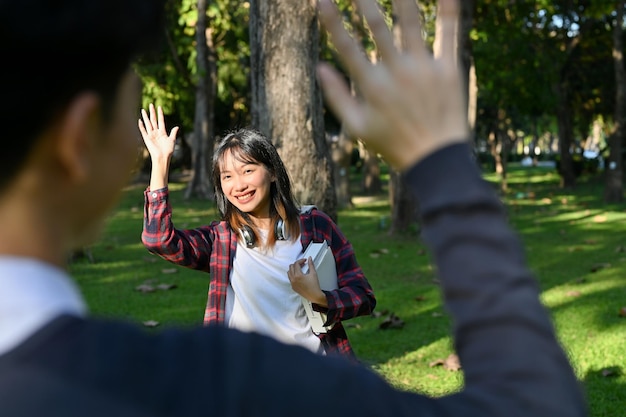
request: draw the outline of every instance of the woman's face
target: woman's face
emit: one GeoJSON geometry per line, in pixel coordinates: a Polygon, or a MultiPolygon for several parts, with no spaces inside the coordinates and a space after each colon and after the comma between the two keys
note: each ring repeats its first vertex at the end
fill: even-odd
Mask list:
{"type": "Polygon", "coordinates": [[[220,164],[220,181],[222,190],[228,201],[239,209],[257,220],[261,220],[257,225],[263,228],[269,228],[270,196],[271,183],[274,179],[266,167],[262,164],[254,162],[253,163],[241,161],[241,157],[237,158],[236,151],[226,151],[220,164]]]}

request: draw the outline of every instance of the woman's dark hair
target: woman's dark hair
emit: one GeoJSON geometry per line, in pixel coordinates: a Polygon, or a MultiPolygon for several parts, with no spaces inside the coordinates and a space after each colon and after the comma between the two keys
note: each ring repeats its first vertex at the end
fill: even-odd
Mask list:
{"type": "Polygon", "coordinates": [[[3,150],[0,154],[0,192],[6,187],[24,165],[39,136],[66,108],[73,98],[84,91],[93,91],[101,97],[102,115],[105,121],[109,118],[121,79],[135,58],[153,48],[163,36],[164,2],[159,0],[0,0],[0,55],[4,61],[0,68],[0,125],[3,129],[1,144],[3,150]]]}
{"type": "MultiPolygon", "coordinates": [[[[223,219],[227,221],[233,229],[237,231],[245,225],[252,229],[255,240],[259,242],[259,233],[249,216],[230,203],[224,194],[221,186],[220,169],[225,154],[229,152],[241,162],[262,164],[276,180],[271,183],[270,192],[270,206],[271,230],[275,230],[276,224],[281,218],[284,223],[288,236],[291,240],[296,239],[300,233],[299,216],[299,210],[291,189],[291,182],[283,162],[273,144],[262,134],[256,130],[248,128],[241,128],[227,133],[219,143],[213,154],[212,171],[216,202],[223,219]]],[[[275,233],[269,233],[265,247],[272,247],[276,241],[275,233]]]]}

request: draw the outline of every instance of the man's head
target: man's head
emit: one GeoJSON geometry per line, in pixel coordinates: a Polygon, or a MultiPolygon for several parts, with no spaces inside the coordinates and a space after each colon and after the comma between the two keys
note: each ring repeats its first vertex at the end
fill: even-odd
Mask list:
{"type": "MultiPolygon", "coordinates": [[[[0,0],[0,54],[4,63],[0,67],[1,94],[0,99],[1,152],[0,157],[0,211],[6,215],[28,200],[55,215],[64,229],[61,244],[80,243],[83,231],[89,230],[114,202],[134,160],[136,147],[136,115],[140,90],[138,81],[130,70],[131,61],[158,41],[162,33],[162,2],[157,0],[0,0]]],[[[40,215],[34,207],[29,213],[14,215],[34,218],[40,215]]]]}

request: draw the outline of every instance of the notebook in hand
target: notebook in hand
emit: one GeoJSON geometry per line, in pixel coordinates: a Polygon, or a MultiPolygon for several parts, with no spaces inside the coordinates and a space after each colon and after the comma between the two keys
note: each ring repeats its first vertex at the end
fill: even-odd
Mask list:
{"type": "MultiPolygon", "coordinates": [[[[331,291],[338,288],[336,264],[332,251],[325,240],[322,242],[311,242],[303,253],[303,258],[306,259],[310,256],[313,261],[320,285],[321,290],[331,291]]],[[[331,326],[323,326],[327,318],[326,314],[314,310],[311,302],[303,297],[301,297],[304,308],[312,328],[315,333],[325,333],[333,327],[331,326]]],[[[308,273],[308,263],[302,267],[304,273],[308,273]]]]}

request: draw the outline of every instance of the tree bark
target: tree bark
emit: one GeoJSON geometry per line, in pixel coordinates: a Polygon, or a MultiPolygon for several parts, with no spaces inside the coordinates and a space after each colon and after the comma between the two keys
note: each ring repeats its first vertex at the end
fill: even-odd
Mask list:
{"type": "Polygon", "coordinates": [[[332,161],[335,193],[337,201],[338,208],[345,208],[352,207],[352,201],[350,187],[350,170],[353,146],[353,142],[351,138],[345,130],[342,128],[338,135],[329,139],[329,144],[332,161]]]}
{"type": "Polygon", "coordinates": [[[613,48],[614,68],[616,84],[615,123],[614,129],[609,139],[610,153],[605,169],[606,177],[604,197],[605,202],[610,203],[623,202],[623,167],[622,148],[625,134],[626,118],[625,104],[626,96],[626,78],[623,55],[624,54],[623,35],[622,27],[624,14],[624,0],[618,0],[616,3],[617,11],[613,31],[613,48]]]}
{"type": "Polygon", "coordinates": [[[568,86],[561,83],[557,88],[558,99],[557,110],[558,133],[559,155],[559,172],[561,179],[561,188],[573,188],[576,184],[576,178],[574,170],[573,161],[571,150],[571,146],[573,142],[573,129],[571,117],[572,110],[568,91],[568,86]]]}
{"type": "Polygon", "coordinates": [[[333,188],[334,182],[329,149],[325,136],[321,94],[315,73],[319,52],[319,31],[316,8],[314,0],[251,0],[250,6],[251,100],[252,124],[271,139],[277,148],[293,181],[294,194],[301,204],[314,204],[332,218],[337,220],[336,197],[333,188]]]}
{"type": "Polygon", "coordinates": [[[193,174],[185,192],[185,199],[193,197],[204,199],[213,199],[213,188],[209,171],[209,159],[213,149],[213,135],[214,101],[217,76],[216,72],[215,55],[213,48],[211,33],[207,33],[207,0],[197,0],[198,18],[195,37],[197,52],[196,60],[197,72],[196,98],[194,120],[194,129],[192,143],[192,166],[193,174]]]}
{"type": "Polygon", "coordinates": [[[461,16],[458,33],[458,49],[459,63],[463,72],[463,81],[466,88],[467,94],[466,98],[467,102],[467,107],[468,123],[470,135],[470,142],[474,142],[475,125],[477,113],[477,98],[478,94],[477,83],[470,32],[474,25],[474,16],[476,4],[476,0],[465,0],[461,2],[461,16]]]}
{"type": "Polygon", "coordinates": [[[391,203],[391,220],[388,234],[393,235],[408,232],[413,225],[419,227],[419,219],[417,213],[417,202],[401,174],[395,170],[391,170],[390,174],[389,191],[391,203]]]}

